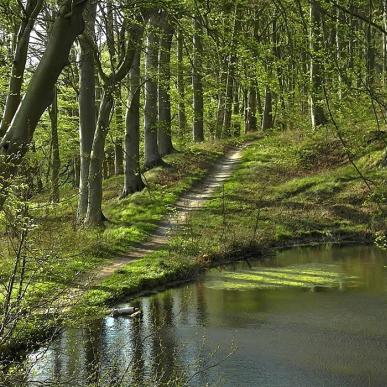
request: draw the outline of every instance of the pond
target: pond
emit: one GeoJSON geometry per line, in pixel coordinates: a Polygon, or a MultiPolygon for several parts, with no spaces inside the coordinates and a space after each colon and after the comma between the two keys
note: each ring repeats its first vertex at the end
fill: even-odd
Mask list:
{"type": "Polygon", "coordinates": [[[59,381],[65,385],[131,385],[248,386],[387,386],[387,252],[368,246],[333,247],[324,246],[316,248],[296,248],[279,252],[273,257],[264,261],[243,262],[211,270],[196,282],[136,300],[129,304],[139,306],[143,312],[142,318],[108,317],[82,329],[68,329],[48,348],[44,348],[29,356],[33,366],[30,385],[35,386],[44,381],[59,381]]]}

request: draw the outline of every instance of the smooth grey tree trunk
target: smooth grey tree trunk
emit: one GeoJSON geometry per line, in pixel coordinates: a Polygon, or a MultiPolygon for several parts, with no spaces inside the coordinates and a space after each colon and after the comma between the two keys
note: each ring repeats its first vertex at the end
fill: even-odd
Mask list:
{"type": "Polygon", "coordinates": [[[105,218],[102,212],[102,197],[103,193],[102,188],[102,182],[103,178],[102,173],[104,158],[104,149],[106,137],[108,131],[110,120],[110,116],[114,102],[113,93],[114,95],[113,84],[109,88],[105,88],[102,98],[99,111],[95,134],[94,136],[90,161],[88,184],[88,204],[85,222],[86,226],[99,226],[104,222],[105,218]]]}
{"type": "Polygon", "coordinates": [[[257,116],[256,118],[257,110],[257,88],[255,82],[252,81],[248,92],[247,101],[246,122],[246,131],[249,132],[256,131],[257,129],[257,116]]]}
{"type": "MultiPolygon", "coordinates": [[[[383,60],[382,71],[382,84],[384,88],[387,86],[387,34],[383,33],[382,34],[382,56],[383,60]]],[[[387,29],[387,0],[382,0],[383,12],[383,26],[386,31],[387,29]]]]}
{"type": "MultiPolygon", "coordinates": [[[[240,95],[239,97],[240,90],[238,82],[235,79],[234,83],[234,87],[233,108],[233,114],[240,117],[243,116],[241,112],[240,105],[240,95]]],[[[241,121],[238,119],[233,122],[233,135],[237,137],[239,137],[241,132],[241,121]]]]}
{"type": "Polygon", "coordinates": [[[145,61],[145,95],[144,118],[144,169],[150,169],[158,165],[162,164],[162,159],[158,150],[157,137],[158,124],[157,93],[157,85],[158,55],[158,38],[155,30],[158,26],[159,19],[157,15],[152,15],[150,19],[150,28],[147,35],[145,61]]]}
{"type": "Polygon", "coordinates": [[[374,6],[372,0],[368,0],[368,16],[369,22],[367,26],[366,36],[367,36],[366,52],[367,74],[366,79],[366,83],[369,88],[374,86],[376,71],[375,67],[376,61],[376,52],[374,30],[372,27],[373,19],[374,6]]]}
{"type": "Polygon", "coordinates": [[[337,85],[338,97],[340,101],[342,98],[342,80],[341,73],[342,67],[341,69],[342,53],[343,49],[342,44],[341,34],[340,21],[341,14],[340,13],[340,9],[337,9],[336,12],[335,33],[336,58],[337,66],[338,66],[337,79],[337,85]]]}
{"type": "Polygon", "coordinates": [[[85,17],[86,27],[84,32],[79,38],[80,47],[79,66],[79,109],[80,125],[79,129],[80,143],[80,162],[79,185],[79,193],[77,217],[77,222],[81,224],[86,215],[88,203],[88,183],[90,159],[91,150],[96,126],[97,111],[96,106],[96,69],[93,50],[87,39],[94,39],[94,32],[96,13],[96,3],[90,3],[85,11],[85,17]]]}
{"type": "Polygon", "coordinates": [[[263,115],[263,109],[262,105],[260,89],[259,85],[255,80],[255,85],[257,105],[258,120],[256,121],[258,122],[257,126],[260,128],[263,115]]]}
{"type": "Polygon", "coordinates": [[[102,176],[105,151],[105,143],[109,128],[110,122],[110,117],[114,103],[114,97],[115,89],[130,71],[137,48],[136,46],[142,36],[144,28],[142,15],[139,15],[139,20],[132,24],[127,34],[126,41],[126,52],[119,65],[116,71],[107,76],[103,74],[104,81],[103,84],[103,93],[100,105],[96,129],[94,136],[91,154],[88,183],[89,187],[88,198],[88,206],[84,224],[89,227],[95,227],[102,226],[105,219],[106,219],[102,212],[102,198],[103,194],[102,185],[102,176]]]}
{"type": "Polygon", "coordinates": [[[239,25],[237,16],[238,12],[238,4],[236,1],[234,8],[234,18],[232,34],[231,41],[230,53],[228,57],[227,74],[226,85],[225,100],[224,109],[225,109],[223,118],[222,127],[223,137],[231,137],[232,110],[232,106],[234,93],[235,79],[235,75],[237,59],[236,51],[237,47],[237,34],[239,29],[239,25]]]}
{"type": "Polygon", "coordinates": [[[193,112],[194,116],[193,121],[193,138],[194,142],[200,142],[204,141],[204,106],[203,95],[202,72],[202,64],[201,64],[203,52],[202,41],[201,35],[202,31],[201,25],[197,16],[194,19],[193,54],[193,73],[192,77],[193,93],[193,112]]]}
{"type": "Polygon", "coordinates": [[[52,104],[49,110],[49,114],[51,123],[51,150],[52,148],[51,157],[51,201],[54,203],[59,203],[60,198],[59,189],[59,182],[60,160],[59,146],[58,127],[58,103],[57,88],[55,85],[54,92],[54,96],[52,104]]]}
{"type": "Polygon", "coordinates": [[[9,83],[9,89],[3,113],[3,115],[0,127],[0,138],[5,134],[19,106],[21,99],[21,91],[24,79],[24,74],[31,32],[34,26],[36,18],[42,9],[43,0],[28,0],[25,6],[25,11],[21,20],[21,24],[17,35],[15,51],[13,57],[11,72],[9,83]]]}
{"type": "Polygon", "coordinates": [[[3,205],[7,194],[8,179],[12,177],[18,165],[29,148],[37,125],[43,113],[52,102],[54,87],[60,74],[69,61],[68,59],[71,47],[78,35],[82,33],[84,28],[83,11],[88,1],[75,3],[71,0],[63,2],[52,28],[46,49],[40,62],[30,81],[25,94],[13,119],[6,133],[0,143],[0,157],[2,161],[0,165],[0,209],[3,205]]]}
{"type": "Polygon", "coordinates": [[[115,95],[115,109],[116,131],[117,133],[114,142],[114,175],[120,175],[124,173],[124,169],[123,141],[124,127],[123,110],[122,101],[121,86],[122,85],[118,84],[115,95]]]}
{"type": "Polygon", "coordinates": [[[262,121],[262,129],[264,130],[273,128],[274,122],[273,122],[272,101],[272,92],[269,86],[266,86],[265,93],[265,99],[263,116],[262,121]]]}
{"type": "Polygon", "coordinates": [[[185,102],[185,90],[184,67],[184,36],[181,28],[179,28],[177,35],[177,87],[179,96],[178,109],[179,132],[182,137],[185,133],[187,128],[187,120],[185,102]]]}
{"type": "MultiPolygon", "coordinates": [[[[234,91],[234,70],[229,68],[235,66],[230,63],[227,77],[225,105],[225,109],[223,117],[223,127],[222,132],[224,137],[230,137],[231,135],[232,110],[232,106],[234,91]]],[[[237,58],[233,57],[230,61],[231,62],[237,58]]]]}
{"type": "Polygon", "coordinates": [[[117,138],[115,143],[114,146],[114,173],[115,175],[119,175],[123,174],[124,169],[123,165],[124,161],[123,147],[121,142],[121,138],[117,138]]]}
{"type": "Polygon", "coordinates": [[[126,118],[126,125],[124,147],[124,156],[125,160],[124,167],[124,185],[121,197],[125,197],[132,193],[140,191],[145,187],[145,185],[141,177],[140,164],[140,92],[141,92],[140,75],[141,48],[139,48],[135,56],[129,78],[130,88],[128,96],[126,118]]]}
{"type": "Polygon", "coordinates": [[[226,95],[227,73],[225,69],[227,62],[225,58],[220,65],[220,69],[218,79],[219,79],[218,92],[218,100],[217,111],[216,124],[216,128],[215,132],[216,138],[221,139],[223,132],[223,127],[225,112],[226,95]]]}
{"type": "Polygon", "coordinates": [[[79,156],[74,156],[73,161],[73,178],[72,183],[73,181],[73,187],[79,189],[80,181],[80,160],[79,156]]]}
{"type": "Polygon", "coordinates": [[[160,156],[164,156],[173,152],[174,150],[172,142],[172,132],[171,101],[170,90],[171,74],[170,65],[172,41],[174,33],[174,29],[170,22],[169,17],[165,16],[161,26],[160,48],[159,55],[159,65],[158,88],[158,103],[159,120],[158,127],[158,148],[160,156]]]}
{"type": "Polygon", "coordinates": [[[310,98],[310,107],[312,128],[314,129],[327,123],[327,120],[324,108],[323,78],[322,71],[322,62],[320,57],[322,44],[321,13],[320,5],[317,0],[311,0],[310,5],[310,49],[311,53],[310,70],[311,93],[310,98]]]}

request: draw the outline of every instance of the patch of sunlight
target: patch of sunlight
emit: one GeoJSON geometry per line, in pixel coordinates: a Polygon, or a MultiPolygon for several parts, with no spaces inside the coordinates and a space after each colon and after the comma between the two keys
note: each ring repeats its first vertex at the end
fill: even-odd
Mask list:
{"type": "Polygon", "coordinates": [[[254,268],[250,270],[243,269],[236,271],[222,271],[224,272],[209,275],[209,281],[205,283],[207,287],[218,289],[246,290],[251,289],[265,289],[286,287],[307,288],[321,287],[328,288],[339,288],[356,286],[358,281],[358,277],[347,275],[345,273],[338,271],[338,267],[334,265],[320,265],[313,264],[309,265],[297,265],[285,267],[261,268],[254,268]]]}
{"type": "Polygon", "coordinates": [[[268,284],[260,283],[262,284],[252,283],[245,283],[229,282],[218,280],[220,281],[209,281],[205,284],[207,288],[218,290],[222,290],[226,289],[231,290],[245,290],[258,289],[256,288],[263,289],[270,289],[281,288],[281,286],[280,285],[268,284]]]}
{"type": "Polygon", "coordinates": [[[298,267],[293,267],[291,268],[275,268],[255,269],[251,270],[251,272],[255,272],[255,271],[259,273],[263,272],[274,273],[286,273],[289,275],[293,275],[297,276],[302,275],[316,277],[320,277],[322,276],[332,278],[334,279],[342,276],[342,273],[336,272],[329,272],[310,269],[302,269],[298,267]]]}

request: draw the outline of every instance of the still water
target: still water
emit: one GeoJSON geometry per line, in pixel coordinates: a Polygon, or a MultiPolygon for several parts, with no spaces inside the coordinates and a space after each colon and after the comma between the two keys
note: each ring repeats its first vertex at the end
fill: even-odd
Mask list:
{"type": "Polygon", "coordinates": [[[68,329],[49,347],[30,355],[34,364],[30,385],[34,386],[43,381],[58,381],[68,386],[85,385],[162,386],[166,385],[215,386],[387,386],[387,252],[371,247],[325,247],[286,250],[263,262],[240,263],[213,270],[194,283],[130,302],[143,310],[143,317],[135,319],[108,317],[82,329],[68,329]]]}

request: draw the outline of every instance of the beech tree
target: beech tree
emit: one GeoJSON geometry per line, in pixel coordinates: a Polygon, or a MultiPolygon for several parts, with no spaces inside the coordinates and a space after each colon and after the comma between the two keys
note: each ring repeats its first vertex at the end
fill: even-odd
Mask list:
{"type": "Polygon", "coordinates": [[[45,52],[27,87],[26,92],[5,134],[0,142],[0,156],[1,160],[0,169],[0,181],[1,191],[0,206],[1,208],[7,195],[6,190],[9,183],[7,180],[16,172],[16,168],[29,148],[37,125],[40,118],[52,101],[54,87],[61,72],[68,63],[69,52],[76,38],[84,29],[83,11],[87,3],[86,0],[78,1],[68,0],[63,2],[59,10],[52,28],[45,52]]]}
{"type": "MultiPolygon", "coordinates": [[[[360,115],[376,125],[374,138],[381,143],[387,156],[387,149],[383,133],[386,120],[386,3],[361,0],[354,2],[326,0],[282,0],[271,3],[261,0],[239,0],[234,2],[174,1],[127,2],[120,0],[65,0],[58,5],[40,0],[10,1],[0,0],[0,113],[3,118],[0,127],[0,168],[2,203],[15,176],[22,176],[28,184],[31,195],[46,194],[55,202],[66,200],[61,191],[69,184],[78,189],[77,226],[107,226],[103,212],[104,181],[115,175],[123,198],[143,189],[146,182],[145,171],[164,164],[162,158],[172,152],[209,139],[216,140],[271,129],[319,128],[323,126],[340,134],[340,120],[351,112],[353,117],[360,115]]],[[[380,165],[387,164],[385,155],[380,165]]]]}
{"type": "Polygon", "coordinates": [[[311,0],[310,5],[310,49],[311,53],[310,70],[311,87],[310,102],[311,120],[313,128],[326,124],[327,120],[324,108],[323,81],[322,68],[322,43],[321,10],[320,3],[316,0],[311,0]]]}
{"type": "Polygon", "coordinates": [[[159,67],[158,82],[158,107],[159,111],[158,136],[158,148],[160,156],[164,156],[173,152],[172,136],[171,127],[172,123],[171,110],[170,86],[171,78],[170,64],[171,58],[171,48],[174,31],[174,27],[170,17],[167,13],[161,16],[160,27],[159,67]]]}
{"type": "Polygon", "coordinates": [[[19,106],[21,99],[21,91],[23,83],[28,50],[31,32],[34,26],[35,21],[41,10],[43,5],[44,0],[28,0],[25,6],[20,11],[22,14],[20,18],[21,21],[16,40],[15,49],[13,55],[12,65],[9,83],[9,88],[0,128],[0,137],[4,136],[19,106]]]}
{"type": "Polygon", "coordinates": [[[193,98],[193,112],[194,116],[193,121],[193,140],[196,142],[200,142],[204,141],[204,110],[202,75],[202,64],[203,50],[201,34],[202,34],[202,27],[198,15],[194,16],[193,54],[192,76],[193,98]]]}
{"type": "Polygon", "coordinates": [[[141,61],[141,43],[139,42],[130,72],[129,77],[129,88],[125,126],[124,159],[125,157],[124,170],[124,183],[123,192],[121,196],[125,197],[132,193],[141,191],[145,186],[141,176],[140,159],[140,101],[141,83],[140,73],[141,69],[140,65],[141,61]]]}
{"type": "MultiPolygon", "coordinates": [[[[98,226],[102,224],[105,218],[102,212],[102,169],[104,158],[104,150],[106,137],[109,129],[110,117],[114,102],[114,93],[115,89],[130,71],[136,51],[136,44],[140,39],[143,34],[145,19],[140,9],[135,16],[134,23],[124,18],[124,25],[121,27],[127,31],[120,36],[126,41],[126,51],[115,69],[114,57],[115,49],[114,44],[114,40],[108,38],[107,43],[112,71],[109,75],[104,72],[101,62],[98,62],[99,73],[103,82],[102,87],[103,91],[91,152],[88,182],[88,206],[85,220],[85,224],[89,226],[98,226]]],[[[109,31],[109,19],[105,23],[106,30],[109,31]]],[[[97,56],[97,50],[94,55],[97,56]]]]}
{"type": "Polygon", "coordinates": [[[95,41],[95,24],[97,3],[90,3],[86,9],[85,14],[85,20],[86,24],[84,32],[79,38],[80,53],[79,54],[79,141],[80,155],[79,194],[77,218],[79,224],[82,222],[86,215],[88,203],[88,184],[90,157],[92,146],[96,125],[96,69],[93,48],[90,42],[95,41]]]}
{"type": "Polygon", "coordinates": [[[145,60],[145,95],[144,118],[144,168],[148,169],[161,164],[162,163],[162,159],[158,149],[157,133],[158,129],[158,113],[157,108],[158,104],[157,83],[158,59],[158,31],[160,20],[159,11],[155,11],[151,16],[149,22],[149,27],[147,32],[145,60]]]}

